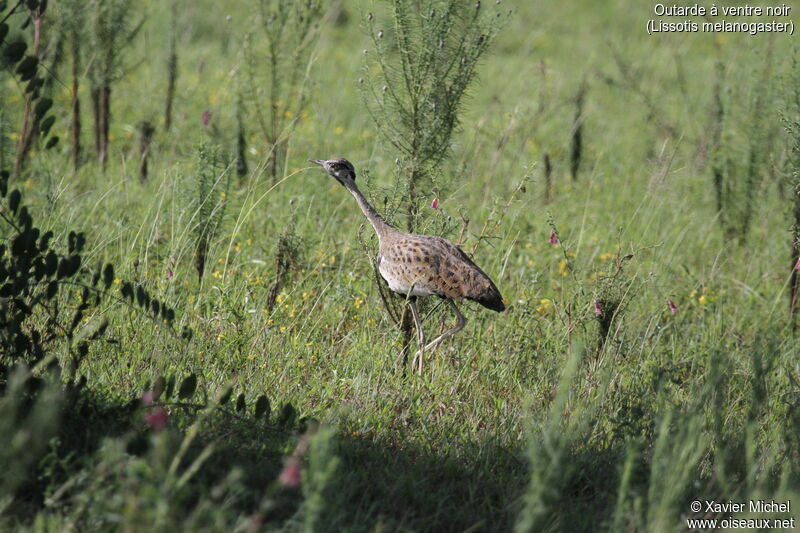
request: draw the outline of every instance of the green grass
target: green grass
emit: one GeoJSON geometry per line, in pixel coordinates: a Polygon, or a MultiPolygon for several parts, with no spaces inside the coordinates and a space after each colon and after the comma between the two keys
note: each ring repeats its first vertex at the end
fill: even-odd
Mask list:
{"type": "MultiPolygon", "coordinates": [[[[266,425],[244,416],[174,406],[171,430],[148,438],[149,451],[139,456],[126,454],[126,436],[142,425],[139,411],[124,411],[118,426],[80,417],[66,435],[87,435],[79,457],[59,458],[51,479],[72,483],[50,506],[32,496],[22,511],[6,512],[5,527],[40,529],[245,529],[256,514],[266,527],[328,531],[550,530],[555,531],[682,530],[693,499],[791,498],[798,495],[798,347],[787,313],[789,204],[772,172],[759,177],[752,230],[743,243],[727,241],[717,219],[708,154],[715,53],[727,66],[734,115],[745,122],[751,95],[765,82],[779,90],[790,67],[791,39],[775,36],[775,78],[757,80],[769,39],[763,36],[683,34],[648,36],[643,26],[651,11],[620,1],[519,4],[479,72],[450,158],[423,197],[440,199],[440,210],[423,208],[422,230],[456,240],[468,218],[462,245],[495,281],[510,306],[500,315],[466,302],[467,327],[433,354],[421,378],[403,371],[400,333],[381,304],[370,260],[377,242],[348,193],[308,162],[309,157],[346,157],[355,164],[359,183],[390,221],[403,222],[393,189],[394,159],[363,107],[357,89],[367,42],[358,20],[376,7],[367,2],[346,3],[347,23],[324,22],[310,71],[312,97],[289,142],[287,169],[276,185],[266,176],[264,148],[248,125],[250,173],[239,186],[233,175],[222,222],[211,245],[202,284],[194,271],[194,168],[198,143],[208,140],[233,153],[235,138],[236,74],[242,67],[239,47],[251,21],[250,9],[237,3],[194,2],[180,10],[179,71],[173,129],[162,132],[170,8],[162,2],[144,2],[147,22],[129,54],[130,70],[113,90],[110,158],[105,174],[93,160],[71,175],[67,147],[69,92],[58,90],[55,109],[62,147],[33,156],[27,174],[14,182],[45,228],[87,231],[87,263],[113,262],[118,278],[138,281],[177,310],[176,324],[195,331],[188,343],[121,304],[104,309],[113,343],[95,342],[79,370],[95,397],[86,413],[114,413],[161,375],[198,375],[200,398],[213,398],[230,383],[251,402],[264,393],[272,402],[273,422],[266,425]],[[273,483],[302,431],[274,423],[284,402],[333,431],[313,438],[299,493],[279,488],[273,483]],[[302,250],[271,313],[265,305],[274,281],[278,236],[291,225],[302,250]],[[574,95],[587,80],[582,173],[574,183],[568,173],[574,95]],[[593,304],[601,290],[615,290],[624,304],[601,351],[593,304]],[[197,432],[175,478],[209,445],[215,448],[186,485],[178,487],[168,468],[192,426],[197,432]],[[145,119],[157,125],[148,183],[138,182],[137,125],[145,119]],[[541,164],[545,151],[554,159],[554,199],[545,205],[541,164]],[[638,88],[626,86],[614,55],[631,67],[638,88]],[[550,220],[559,231],[560,247],[549,244],[550,220]],[[211,111],[211,128],[200,124],[205,109],[211,111]],[[623,274],[608,282],[618,264],[623,274]],[[672,317],[667,298],[679,309],[672,317]]],[[[454,319],[433,301],[424,307],[429,333],[454,319]]],[[[782,137],[767,149],[778,172],[786,155],[782,137]]],[[[6,103],[19,107],[17,87],[4,77],[6,103]]],[[[766,121],[778,129],[780,102],[769,102],[766,121]]],[[[744,123],[731,134],[738,142],[750,135],[744,123]]],[[[59,485],[40,491],[52,498],[59,485]]]]}

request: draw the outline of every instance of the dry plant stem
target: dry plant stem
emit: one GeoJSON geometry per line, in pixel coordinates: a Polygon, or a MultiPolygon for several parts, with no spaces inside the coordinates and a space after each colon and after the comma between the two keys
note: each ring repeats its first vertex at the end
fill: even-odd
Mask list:
{"type": "Polygon", "coordinates": [[[70,35],[72,59],[72,70],[71,74],[72,78],[71,95],[71,139],[72,147],[71,152],[73,164],[73,170],[77,171],[80,165],[81,151],[81,126],[80,103],[79,89],[80,69],[80,38],[77,29],[73,29],[70,35]]]}
{"type": "Polygon", "coordinates": [[[487,219],[480,232],[472,249],[472,254],[474,255],[481,241],[489,237],[499,230],[501,224],[514,200],[517,193],[522,191],[520,187],[515,187],[507,201],[500,211],[500,215],[494,222],[490,230],[490,219],[487,219]]]}
{"type": "MultiPolygon", "coordinates": [[[[26,96],[24,112],[19,132],[19,137],[15,167],[15,172],[18,177],[24,166],[25,161],[32,145],[34,137],[38,131],[38,120],[32,116],[32,109],[33,93],[28,93],[26,96]]],[[[38,58],[40,49],[41,37],[42,15],[41,10],[37,9],[33,15],[34,40],[33,49],[33,56],[38,58]]]]}
{"type": "Polygon", "coordinates": [[[584,102],[586,91],[586,84],[584,80],[581,86],[576,97],[575,112],[574,122],[573,122],[571,151],[570,168],[571,176],[573,181],[577,180],[583,152],[583,134],[584,108],[584,102]]]}
{"type": "Polygon", "coordinates": [[[170,32],[170,50],[167,68],[168,72],[168,81],[166,94],[165,115],[165,121],[164,128],[167,132],[171,129],[173,103],[177,76],[177,46],[176,42],[177,38],[177,3],[173,2],[171,9],[171,16],[172,18],[170,32]]]}
{"type": "Polygon", "coordinates": [[[544,171],[544,200],[546,203],[550,201],[552,192],[552,167],[550,158],[549,153],[545,153],[543,161],[544,171]]]}
{"type": "Polygon", "coordinates": [[[155,129],[149,122],[143,122],[140,127],[140,180],[145,182],[148,178],[148,165],[150,149],[155,129]]]}

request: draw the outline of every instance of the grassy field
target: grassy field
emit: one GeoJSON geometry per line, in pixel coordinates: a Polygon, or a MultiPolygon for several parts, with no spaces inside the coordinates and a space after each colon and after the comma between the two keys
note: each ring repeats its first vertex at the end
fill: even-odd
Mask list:
{"type": "MultiPolygon", "coordinates": [[[[70,95],[68,60],[53,73],[56,149],[34,149],[22,174],[10,177],[37,223],[63,243],[68,230],[86,231],[83,264],[114,263],[114,290],[130,279],[176,310],[173,329],[112,298],[83,319],[89,325],[107,318],[106,336],[92,344],[75,375],[87,379],[79,394],[49,386],[27,418],[11,414],[21,401],[4,385],[3,460],[19,466],[17,485],[0,484],[0,528],[11,530],[124,530],[505,531],[691,531],[686,518],[798,518],[797,513],[693,512],[690,502],[800,501],[800,358],[789,308],[791,221],[797,172],[781,116],[797,117],[790,95],[797,82],[792,35],[645,33],[653,5],[616,1],[485,3],[505,20],[470,89],[450,155],[420,193],[418,231],[456,240],[496,282],[509,307],[499,315],[465,301],[466,327],[431,356],[421,377],[403,364],[401,333],[382,303],[371,261],[378,242],[348,192],[306,159],[344,157],[355,163],[359,186],[392,224],[405,225],[395,152],[382,138],[359,93],[370,42],[363,23],[369,11],[388,29],[391,15],[382,3],[342,2],[323,19],[304,78],[309,97],[298,113],[287,110],[284,118],[294,122],[277,180],[269,176],[269,153],[251,101],[239,108],[241,94],[260,94],[245,73],[265,74],[267,63],[249,60],[245,50],[263,50],[256,16],[245,2],[177,2],[177,76],[173,124],[163,131],[171,15],[168,2],[140,1],[134,16],[145,21],[128,48],[112,93],[108,164],[104,171],[93,153],[88,79],[82,78],[84,163],[73,173],[69,155],[70,95]],[[198,391],[142,408],[140,399],[162,376],[180,382],[193,373],[198,391]],[[147,181],[140,180],[139,124],[146,120],[155,126],[147,181]],[[198,226],[215,219],[202,280],[195,269],[198,226]],[[237,112],[241,113],[249,171],[236,175],[237,112]],[[302,465],[300,486],[292,489],[284,476],[297,458],[302,465]],[[570,176],[578,126],[582,143],[578,176],[570,176]],[[714,188],[715,169],[726,175],[722,207],[714,188]],[[198,156],[200,148],[222,154],[217,167],[198,156]],[[268,397],[271,413],[254,416],[256,399],[268,397]],[[165,430],[153,423],[155,408],[169,416],[165,430]],[[552,163],[551,190],[546,191],[544,154],[552,163]],[[230,389],[233,399],[220,408],[218,399],[230,389]],[[197,207],[203,185],[210,205],[197,207]]],[[[2,73],[3,130],[9,162],[25,94],[9,71],[2,73]]],[[[426,329],[437,332],[454,320],[445,305],[425,303],[426,329]]],[[[56,341],[49,352],[66,362],[71,344],[56,341]]],[[[54,6],[44,36],[61,23],[54,6]]],[[[3,225],[4,243],[14,233],[3,225]]]]}

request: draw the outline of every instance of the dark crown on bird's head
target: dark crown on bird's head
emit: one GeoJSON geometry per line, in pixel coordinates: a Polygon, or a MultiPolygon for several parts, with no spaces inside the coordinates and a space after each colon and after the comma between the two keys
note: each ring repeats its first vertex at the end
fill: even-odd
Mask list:
{"type": "Polygon", "coordinates": [[[347,160],[343,158],[335,158],[326,160],[314,159],[310,159],[308,160],[321,166],[333,177],[342,184],[342,179],[350,179],[354,181],[356,177],[355,171],[353,165],[347,160]]]}

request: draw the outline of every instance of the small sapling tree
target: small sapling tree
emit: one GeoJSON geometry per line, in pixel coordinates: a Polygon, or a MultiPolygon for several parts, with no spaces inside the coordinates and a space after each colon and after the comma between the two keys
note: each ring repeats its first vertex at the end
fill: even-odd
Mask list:
{"type": "Polygon", "coordinates": [[[480,2],[470,3],[452,0],[424,3],[413,0],[391,0],[391,16],[381,22],[370,12],[366,18],[366,25],[375,50],[366,50],[367,64],[361,85],[363,98],[380,134],[396,150],[400,160],[400,177],[406,189],[405,205],[407,230],[414,231],[418,209],[420,189],[450,153],[452,136],[459,124],[459,117],[467,90],[475,79],[478,62],[488,49],[499,28],[497,13],[482,7],[480,2]]]}
{"type": "Polygon", "coordinates": [[[261,0],[258,4],[259,31],[245,38],[243,48],[245,63],[242,72],[246,83],[241,83],[244,103],[255,120],[269,151],[268,170],[274,181],[278,177],[286,154],[289,137],[305,105],[308,95],[307,74],[314,46],[318,37],[319,24],[324,14],[323,2],[318,0],[261,0]]]}

